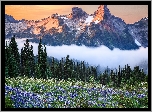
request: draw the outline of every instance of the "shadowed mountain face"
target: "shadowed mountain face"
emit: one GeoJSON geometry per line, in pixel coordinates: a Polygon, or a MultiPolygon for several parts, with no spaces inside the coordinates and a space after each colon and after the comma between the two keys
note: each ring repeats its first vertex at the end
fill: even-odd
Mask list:
{"type": "Polygon", "coordinates": [[[58,15],[57,13],[43,19],[35,21],[33,20],[25,20],[23,19],[19,21],[15,20],[12,16],[5,14],[5,38],[9,38],[13,36],[11,35],[16,35],[16,37],[27,38],[34,38],[29,41],[35,42],[39,42],[38,38],[42,38],[42,42],[43,42],[48,45],[56,46],[60,45],[68,45],[75,44],[79,46],[84,45],[90,47],[97,47],[103,45],[107,46],[110,49],[118,48],[122,50],[126,50],[137,49],[140,47],[138,46],[148,47],[148,18],[141,19],[140,21],[136,22],[133,24],[126,24],[122,19],[111,14],[109,10],[106,5],[100,5],[97,11],[90,15],[88,14],[80,8],[76,7],[73,7],[71,13],[68,15],[58,15]]]}

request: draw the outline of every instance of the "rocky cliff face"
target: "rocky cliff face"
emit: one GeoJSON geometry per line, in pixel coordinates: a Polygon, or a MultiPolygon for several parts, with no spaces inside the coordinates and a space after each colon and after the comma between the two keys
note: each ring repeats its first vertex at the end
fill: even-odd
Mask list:
{"type": "Polygon", "coordinates": [[[129,33],[131,34],[133,38],[137,40],[143,47],[148,47],[148,19],[146,16],[144,19],[143,17],[140,21],[133,23],[135,24],[128,24],[129,33]]]}
{"type": "Polygon", "coordinates": [[[89,15],[87,13],[80,8],[76,7],[73,7],[72,10],[72,18],[70,18],[76,21],[81,20],[79,19],[84,19],[89,15]]]}
{"type": "Polygon", "coordinates": [[[13,35],[24,38],[25,37],[33,37],[34,39],[30,41],[37,42],[38,42],[38,38],[42,36],[42,41],[45,41],[46,44],[57,46],[55,45],[62,45],[64,44],[69,45],[73,44],[80,45],[84,45],[93,47],[97,47],[101,45],[105,45],[111,49],[116,48],[129,50],[130,49],[138,49],[139,47],[135,42],[135,38],[143,47],[148,47],[148,18],[140,20],[140,21],[133,24],[127,24],[120,18],[116,17],[110,13],[109,8],[108,10],[107,5],[100,5],[97,11],[90,15],[88,14],[80,8],[76,7],[73,7],[71,13],[68,15],[63,15],[53,14],[49,17],[37,21],[31,20],[23,20],[17,21],[11,16],[5,15],[5,38],[9,38],[13,35]]]}
{"type": "Polygon", "coordinates": [[[52,30],[50,29],[55,28],[59,33],[62,32],[62,28],[61,24],[62,20],[59,19],[58,16],[59,15],[53,14],[51,17],[45,18],[39,21],[25,21],[25,23],[26,23],[28,28],[30,28],[31,26],[32,31],[30,31],[34,33],[33,34],[39,35],[37,34],[46,33],[44,32],[52,34],[49,30],[52,30]],[[43,28],[43,32],[42,30],[43,28]]]}
{"type": "Polygon", "coordinates": [[[15,20],[13,17],[13,16],[5,14],[5,23],[18,23],[20,21],[15,20]]]}
{"type": "Polygon", "coordinates": [[[98,21],[99,21],[99,22],[103,20],[104,14],[104,5],[101,5],[99,6],[97,11],[95,11],[94,16],[95,14],[93,21],[93,22],[98,21]]]}

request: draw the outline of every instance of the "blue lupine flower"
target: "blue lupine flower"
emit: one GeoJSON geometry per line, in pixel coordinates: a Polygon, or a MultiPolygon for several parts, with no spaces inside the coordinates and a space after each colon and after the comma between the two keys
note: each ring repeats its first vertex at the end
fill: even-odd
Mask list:
{"type": "Polygon", "coordinates": [[[71,94],[70,92],[70,97],[72,98],[76,98],[74,97],[78,96],[77,93],[73,92],[71,94]]]}
{"type": "Polygon", "coordinates": [[[91,91],[94,91],[95,90],[94,86],[92,89],[91,87],[91,91]]]}
{"type": "Polygon", "coordinates": [[[51,104],[48,104],[48,108],[51,108],[51,104]]]}
{"type": "Polygon", "coordinates": [[[38,95],[34,93],[33,92],[32,97],[36,97],[38,95]]]}
{"type": "Polygon", "coordinates": [[[5,86],[5,90],[11,90],[13,88],[10,86],[5,86]]]}
{"type": "Polygon", "coordinates": [[[23,105],[25,101],[26,100],[20,99],[20,103],[23,105]]]}
{"type": "Polygon", "coordinates": [[[63,93],[66,91],[61,87],[58,88],[59,90],[60,91],[63,93]]]}
{"type": "Polygon", "coordinates": [[[13,87],[11,91],[13,92],[11,93],[16,93],[16,91],[13,87]]]}
{"type": "Polygon", "coordinates": [[[15,108],[19,108],[19,107],[17,102],[14,103],[15,108]]]}
{"type": "MultiPolygon", "coordinates": [[[[34,107],[43,108],[45,107],[50,108],[52,107],[53,109],[53,106],[51,106],[51,103],[58,99],[58,100],[63,101],[64,101],[67,106],[74,107],[76,106],[75,102],[72,101],[68,99],[69,97],[74,98],[78,96],[77,92],[80,90],[77,91],[77,88],[82,90],[86,90],[84,92],[88,94],[90,97],[91,98],[87,99],[88,103],[93,104],[91,105],[96,105],[100,107],[104,107],[106,106],[105,104],[109,102],[112,103],[113,106],[115,106],[118,104],[114,102],[111,102],[112,96],[112,94],[120,94],[120,91],[115,92],[112,88],[108,88],[105,90],[96,91],[96,88],[92,87],[94,88],[89,89],[81,87],[75,86],[69,87],[71,94],[70,92],[70,96],[66,96],[65,90],[61,87],[60,86],[56,86],[57,89],[53,92],[44,93],[43,95],[42,95],[35,93],[25,91],[21,91],[21,89],[17,87],[18,88],[13,88],[10,86],[5,86],[5,95],[9,94],[12,100],[14,101],[14,104],[15,108],[29,108],[34,107]],[[97,105],[97,99],[96,94],[99,94],[98,96],[99,103],[97,105]],[[9,93],[14,93],[12,94],[9,93]],[[98,93],[102,93],[100,94],[98,93]],[[44,103],[45,101],[45,105],[44,103]],[[59,95],[60,94],[62,95],[59,95]]],[[[134,95],[136,95],[138,98],[142,98],[146,96],[145,94],[138,94],[137,96],[135,92],[130,93],[127,91],[122,93],[127,96],[134,95]]],[[[86,98],[85,94],[81,93],[80,97],[86,98]]],[[[42,89],[46,87],[42,85],[41,86],[42,89]]],[[[51,90],[50,91],[54,90],[54,88],[51,90]]]]}
{"type": "Polygon", "coordinates": [[[79,86],[75,86],[75,85],[70,88],[72,88],[79,89],[83,87],[79,86]]]}
{"type": "Polygon", "coordinates": [[[65,103],[67,105],[71,104],[70,103],[70,100],[66,100],[65,103]]]}
{"type": "Polygon", "coordinates": [[[106,97],[107,96],[107,92],[108,91],[104,90],[100,92],[103,97],[106,97]]]}
{"type": "Polygon", "coordinates": [[[108,93],[112,94],[113,93],[113,89],[112,88],[108,88],[108,93]]]}
{"type": "Polygon", "coordinates": [[[63,101],[63,97],[62,96],[58,96],[58,100],[63,101]]]}
{"type": "Polygon", "coordinates": [[[16,100],[16,95],[11,95],[11,100],[16,100]]]}
{"type": "Polygon", "coordinates": [[[143,94],[138,94],[137,97],[139,98],[143,98],[147,95],[143,94]]]}
{"type": "Polygon", "coordinates": [[[76,93],[74,93],[74,97],[77,97],[79,95],[76,93]]]}
{"type": "Polygon", "coordinates": [[[129,96],[130,94],[127,90],[125,93],[125,96],[129,96]]]}
{"type": "Polygon", "coordinates": [[[41,85],[42,90],[45,90],[45,86],[43,85],[41,85]]]}
{"type": "Polygon", "coordinates": [[[103,94],[107,94],[108,93],[107,90],[102,91],[105,93],[103,94]]]}
{"type": "Polygon", "coordinates": [[[132,96],[136,95],[135,90],[132,94],[132,96]]]}
{"type": "Polygon", "coordinates": [[[99,101],[103,101],[103,98],[101,97],[98,98],[99,101]]]}
{"type": "Polygon", "coordinates": [[[66,100],[67,98],[67,96],[63,96],[63,99],[66,100]]]}
{"type": "Polygon", "coordinates": [[[106,106],[103,102],[102,107],[106,107],[106,106]]]}
{"type": "Polygon", "coordinates": [[[25,93],[23,92],[21,93],[22,97],[25,97],[25,93]]]}

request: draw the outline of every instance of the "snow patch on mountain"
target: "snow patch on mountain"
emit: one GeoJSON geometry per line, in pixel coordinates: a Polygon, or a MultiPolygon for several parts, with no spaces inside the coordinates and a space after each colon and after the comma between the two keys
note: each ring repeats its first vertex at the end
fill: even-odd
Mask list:
{"type": "Polygon", "coordinates": [[[142,46],[141,45],[135,38],[135,42],[138,46],[142,46]]]}
{"type": "Polygon", "coordinates": [[[5,15],[5,38],[11,38],[11,35],[15,35],[15,36],[24,38],[27,37],[39,38],[40,35],[43,35],[43,37],[47,36],[51,34],[54,40],[51,43],[51,38],[48,38],[51,45],[59,45],[59,42],[62,46],[63,44],[67,45],[75,43],[79,43],[87,46],[96,47],[102,45],[106,45],[108,48],[113,49],[112,45],[113,46],[117,47],[116,46],[120,49],[138,49],[140,45],[140,44],[144,47],[148,47],[148,17],[143,18],[139,21],[133,24],[126,24],[122,19],[111,14],[109,10],[106,5],[101,5],[97,8],[99,9],[93,13],[95,14],[88,14],[80,8],[76,7],[72,8],[72,12],[68,15],[63,15],[53,14],[50,16],[39,21],[29,20],[23,20],[16,22],[15,23],[13,17],[5,15]],[[123,43],[116,41],[109,41],[111,40],[107,39],[107,30],[110,34],[109,38],[113,40],[114,39],[115,40],[115,38],[119,39],[120,42],[121,38],[126,38],[123,40],[125,44],[121,44],[123,43]],[[69,41],[64,41],[62,38],[60,42],[58,39],[53,37],[59,36],[58,33],[61,33],[61,37],[65,36],[68,40],[69,41]],[[67,36],[65,35],[72,35],[73,40],[67,36]],[[82,39],[81,36],[83,36],[87,37],[86,39],[82,39]],[[132,35],[127,38],[124,36],[128,36],[126,35],[132,35]],[[131,40],[131,43],[128,43],[128,40],[131,40]],[[99,25],[94,25],[97,24],[99,25]]]}
{"type": "Polygon", "coordinates": [[[69,18],[63,17],[60,18],[63,19],[67,19],[69,18]]]}
{"type": "Polygon", "coordinates": [[[77,30],[80,30],[80,28],[77,28],[77,30]]]}
{"type": "Polygon", "coordinates": [[[95,24],[97,24],[101,21],[95,20],[95,22],[94,20],[95,24]]]}
{"type": "Polygon", "coordinates": [[[87,17],[85,22],[87,25],[91,25],[90,24],[94,18],[92,17],[94,16],[88,16],[88,19],[87,17]]]}

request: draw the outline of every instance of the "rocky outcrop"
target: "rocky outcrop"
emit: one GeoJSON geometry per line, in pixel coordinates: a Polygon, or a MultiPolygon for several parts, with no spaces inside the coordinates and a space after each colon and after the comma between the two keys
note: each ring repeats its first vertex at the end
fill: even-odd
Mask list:
{"type": "Polygon", "coordinates": [[[104,14],[104,5],[101,5],[99,6],[97,11],[95,11],[94,16],[95,14],[93,21],[94,22],[95,21],[99,21],[99,22],[103,20],[104,14]]]}
{"type": "Polygon", "coordinates": [[[23,33],[23,31],[28,29],[29,27],[30,31],[29,33],[31,33],[37,35],[41,34],[44,35],[49,32],[52,28],[55,28],[59,33],[62,32],[62,28],[63,20],[59,19],[57,14],[52,14],[51,17],[45,18],[41,20],[33,21],[35,20],[23,20],[25,21],[21,20],[24,22],[17,22],[14,20],[12,19],[15,19],[11,16],[6,15],[5,20],[6,21],[5,24],[6,28],[5,29],[5,33],[6,35],[10,33],[10,32],[13,33],[23,33]],[[9,19],[9,24],[8,22],[9,19]]]}
{"type": "Polygon", "coordinates": [[[20,21],[15,20],[13,17],[13,16],[5,14],[5,23],[18,23],[20,21]]]}
{"type": "Polygon", "coordinates": [[[5,15],[5,32],[6,38],[11,36],[12,35],[16,35],[19,37],[37,37],[32,41],[38,42],[36,38],[42,37],[46,44],[51,45],[64,45],[62,44],[70,45],[72,44],[89,46],[93,47],[97,47],[101,45],[104,45],[111,49],[118,48],[123,50],[138,49],[139,47],[135,42],[135,38],[143,47],[148,47],[148,18],[145,18],[133,24],[126,24],[122,19],[111,14],[107,6],[108,5],[100,5],[97,11],[90,15],[88,14],[80,8],[77,7],[73,7],[71,13],[68,15],[58,15],[57,13],[43,19],[35,21],[33,20],[24,20],[18,21],[14,20],[12,16],[5,15]]]}
{"type": "Polygon", "coordinates": [[[137,40],[143,47],[148,47],[148,17],[144,17],[146,18],[142,18],[140,21],[133,23],[135,24],[128,24],[129,33],[131,34],[133,38],[137,40]]]}
{"type": "Polygon", "coordinates": [[[111,14],[107,6],[108,5],[104,5],[104,18],[106,15],[107,18],[111,16],[111,14]]]}
{"type": "Polygon", "coordinates": [[[70,18],[74,20],[85,19],[88,15],[88,14],[80,8],[77,7],[73,7],[72,10],[72,18],[70,18]]]}

